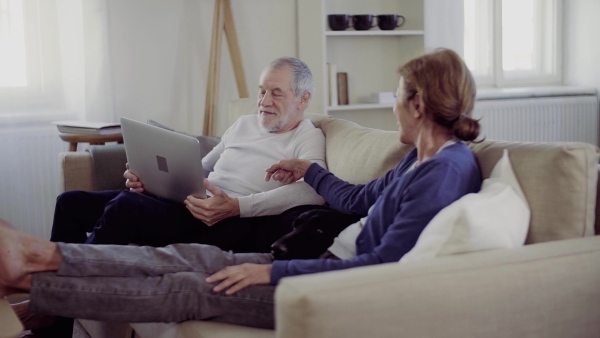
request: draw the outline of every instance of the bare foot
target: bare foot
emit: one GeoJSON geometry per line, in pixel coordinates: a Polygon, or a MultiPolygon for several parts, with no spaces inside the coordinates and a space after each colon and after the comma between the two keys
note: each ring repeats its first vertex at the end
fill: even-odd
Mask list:
{"type": "Polygon", "coordinates": [[[0,285],[4,287],[5,291],[11,288],[27,291],[31,288],[32,273],[46,271],[57,271],[62,260],[62,256],[57,244],[46,240],[35,237],[17,230],[6,221],[0,219],[0,285]]]}
{"type": "Polygon", "coordinates": [[[6,291],[12,288],[18,288],[21,281],[25,276],[25,272],[23,269],[25,262],[25,258],[22,247],[22,236],[18,231],[7,222],[0,218],[0,293],[3,288],[6,291]]]}

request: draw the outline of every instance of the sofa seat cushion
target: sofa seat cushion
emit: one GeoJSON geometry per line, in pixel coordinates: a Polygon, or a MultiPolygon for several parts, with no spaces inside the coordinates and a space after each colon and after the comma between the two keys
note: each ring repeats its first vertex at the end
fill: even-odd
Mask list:
{"type": "Polygon", "coordinates": [[[402,264],[392,263],[324,273],[283,278],[276,291],[277,337],[293,338],[308,337],[499,337],[597,337],[600,330],[600,288],[600,276],[598,265],[600,258],[600,236],[529,245],[509,250],[497,250],[442,257],[426,261],[402,264]]]}
{"type": "Polygon", "coordinates": [[[187,321],[179,324],[171,323],[146,323],[130,324],[136,333],[141,338],[165,338],[169,337],[186,338],[219,338],[223,337],[242,338],[275,338],[275,330],[263,329],[223,323],[206,321],[187,321]]]}
{"type": "Polygon", "coordinates": [[[78,319],[75,324],[77,332],[76,338],[95,337],[128,338],[132,337],[132,329],[135,333],[135,337],[142,338],[219,338],[223,337],[238,338],[275,338],[275,330],[270,330],[216,322],[202,321],[188,321],[181,323],[134,323],[130,324],[120,323],[112,323],[89,320],[84,320],[78,319]]]}

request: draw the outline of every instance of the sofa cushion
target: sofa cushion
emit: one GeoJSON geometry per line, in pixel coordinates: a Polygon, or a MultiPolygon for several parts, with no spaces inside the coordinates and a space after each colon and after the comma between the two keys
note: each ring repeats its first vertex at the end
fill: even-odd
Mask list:
{"type": "Polygon", "coordinates": [[[507,150],[495,166],[489,178],[483,181],[481,192],[468,194],[464,196],[439,212],[424,229],[413,249],[403,256],[400,262],[411,262],[434,258],[440,256],[486,250],[518,247],[524,244],[529,225],[530,211],[519,184],[511,167],[507,150]]]}
{"type": "Polygon", "coordinates": [[[271,330],[218,322],[206,321],[187,321],[182,323],[140,323],[130,324],[135,331],[138,337],[143,338],[166,338],[170,337],[187,338],[213,338],[230,337],[259,338],[275,338],[275,331],[271,330]]]}
{"type": "Polygon", "coordinates": [[[600,258],[600,236],[524,246],[510,250],[495,250],[466,255],[447,256],[421,262],[402,264],[391,263],[281,279],[275,295],[277,337],[293,338],[306,337],[445,337],[553,337],[597,337],[600,330],[600,290],[600,276],[598,265],[600,258]]]}
{"type": "Polygon", "coordinates": [[[489,140],[478,144],[471,144],[484,178],[489,177],[491,171],[501,156],[504,149],[508,149],[513,169],[531,209],[531,219],[526,244],[594,235],[594,228],[597,176],[596,165],[599,157],[598,148],[590,144],[572,142],[558,143],[537,143],[493,141],[489,140]]]}
{"type": "Polygon", "coordinates": [[[399,140],[399,132],[374,129],[363,127],[350,121],[339,119],[325,118],[317,119],[310,116],[314,124],[322,130],[326,138],[326,162],[329,170],[342,179],[354,184],[365,183],[381,176],[397,165],[400,161],[413,147],[401,144],[399,140]]]}

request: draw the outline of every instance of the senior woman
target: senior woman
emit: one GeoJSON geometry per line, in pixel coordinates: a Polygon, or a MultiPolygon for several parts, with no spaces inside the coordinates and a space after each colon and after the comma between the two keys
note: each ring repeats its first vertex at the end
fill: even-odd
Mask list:
{"type": "Polygon", "coordinates": [[[274,293],[276,285],[282,277],[397,261],[414,246],[420,233],[437,212],[462,196],[480,190],[481,174],[472,152],[463,142],[478,138],[479,123],[469,117],[474,105],[475,85],[470,72],[457,54],[449,50],[439,50],[410,61],[399,70],[400,78],[394,110],[401,132],[400,141],[416,146],[397,166],[382,177],[364,185],[352,185],[339,179],[318,165],[297,159],[283,160],[267,169],[267,179],[273,178],[287,183],[303,178],[336,209],[368,215],[365,222],[356,224],[341,234],[324,258],[306,260],[274,261],[270,254],[235,254],[210,246],[195,244],[177,244],[161,248],[52,243],[16,231],[7,223],[0,220],[0,296],[21,290],[31,292],[30,310],[37,313],[109,321],[132,322],[177,322],[193,319],[211,320],[267,328],[274,328],[274,293]]]}

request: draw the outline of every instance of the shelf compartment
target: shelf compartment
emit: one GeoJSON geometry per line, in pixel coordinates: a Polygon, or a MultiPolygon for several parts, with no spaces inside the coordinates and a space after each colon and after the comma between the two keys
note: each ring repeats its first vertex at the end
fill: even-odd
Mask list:
{"type": "Polygon", "coordinates": [[[354,30],[346,31],[333,31],[329,30],[325,32],[326,36],[383,36],[415,36],[424,35],[424,30],[396,30],[384,31],[380,30],[358,31],[352,31],[354,30]]]}
{"type": "Polygon", "coordinates": [[[374,103],[372,104],[366,103],[364,104],[353,104],[347,105],[329,106],[326,108],[328,112],[349,111],[356,110],[362,110],[385,109],[390,109],[393,107],[393,103],[374,103]]]}

